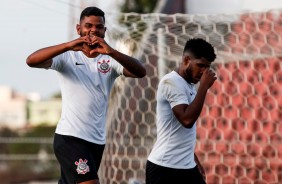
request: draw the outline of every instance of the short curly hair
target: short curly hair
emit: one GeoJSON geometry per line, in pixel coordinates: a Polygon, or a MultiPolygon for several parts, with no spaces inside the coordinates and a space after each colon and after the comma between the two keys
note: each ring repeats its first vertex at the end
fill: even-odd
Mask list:
{"type": "Polygon", "coordinates": [[[216,56],[213,46],[209,43],[203,39],[199,38],[193,38],[191,39],[190,39],[186,42],[183,53],[184,54],[188,52],[189,52],[197,59],[204,58],[210,62],[212,62],[215,60],[216,56]]]}
{"type": "Polygon", "coordinates": [[[81,13],[80,18],[80,22],[84,17],[88,16],[86,17],[91,16],[99,16],[103,17],[105,23],[105,13],[100,9],[96,7],[88,7],[84,9],[81,13]]]}

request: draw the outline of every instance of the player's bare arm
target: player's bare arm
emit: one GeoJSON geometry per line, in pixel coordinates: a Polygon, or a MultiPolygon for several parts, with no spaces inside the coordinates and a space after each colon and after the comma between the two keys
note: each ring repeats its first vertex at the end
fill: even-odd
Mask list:
{"type": "Polygon", "coordinates": [[[27,65],[31,67],[42,68],[47,68],[51,66],[52,64],[52,58],[60,54],[69,50],[78,51],[82,51],[87,52],[84,50],[83,43],[87,43],[90,41],[88,36],[84,36],[69,42],[65,43],[40,49],[36,51],[27,57],[26,61],[27,65]]]}
{"type": "Polygon", "coordinates": [[[94,36],[90,45],[99,45],[92,50],[90,52],[91,56],[93,54],[101,53],[99,54],[106,54],[110,56],[120,63],[124,68],[123,74],[127,77],[141,78],[145,76],[146,75],[146,71],[145,67],[141,64],[141,62],[134,58],[120,52],[114,49],[107,44],[104,39],[96,36],[94,36]]]}
{"type": "Polygon", "coordinates": [[[184,104],[176,105],[176,106],[172,108],[173,112],[177,119],[181,122],[184,127],[188,128],[192,128],[199,116],[203,107],[206,95],[208,90],[213,84],[216,79],[215,73],[212,71],[208,69],[206,69],[203,73],[203,74],[200,81],[200,85],[197,93],[194,100],[193,101],[190,105],[184,104]]]}

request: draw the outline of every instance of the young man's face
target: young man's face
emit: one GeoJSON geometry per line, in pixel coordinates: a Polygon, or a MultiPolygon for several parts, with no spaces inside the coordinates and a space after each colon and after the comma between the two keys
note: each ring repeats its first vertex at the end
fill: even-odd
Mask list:
{"type": "Polygon", "coordinates": [[[77,25],[77,32],[80,36],[84,36],[88,35],[91,36],[95,36],[103,38],[105,37],[105,33],[106,29],[105,24],[103,17],[97,16],[86,16],[79,22],[81,23],[77,25]]]}
{"type": "Polygon", "coordinates": [[[210,68],[211,63],[209,62],[204,58],[199,59],[191,58],[189,56],[189,60],[183,65],[186,77],[187,77],[188,82],[194,83],[195,84],[199,82],[203,73],[206,68],[210,68]]]}

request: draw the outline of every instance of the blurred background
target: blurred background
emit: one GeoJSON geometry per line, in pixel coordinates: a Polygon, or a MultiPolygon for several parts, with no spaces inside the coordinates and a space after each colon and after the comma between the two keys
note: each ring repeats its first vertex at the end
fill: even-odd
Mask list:
{"type": "Polygon", "coordinates": [[[109,106],[107,127],[108,135],[106,148],[99,173],[102,184],[144,184],[146,160],[156,138],[155,120],[156,92],[159,79],[165,74],[177,68],[181,58],[183,47],[188,38],[201,37],[213,44],[217,53],[217,59],[213,65],[218,77],[208,94],[203,111],[197,123],[197,140],[196,153],[206,170],[208,184],[282,184],[282,61],[282,1],[270,0],[266,1],[250,0],[122,0],[115,1],[105,0],[3,0],[0,9],[1,30],[0,81],[0,184],[56,184],[60,173],[60,168],[53,154],[52,144],[55,127],[60,117],[61,109],[61,96],[55,72],[42,69],[31,69],[25,63],[26,57],[37,49],[69,41],[78,37],[75,28],[82,10],[88,6],[97,6],[106,12],[107,40],[114,48],[138,58],[144,63],[148,75],[141,79],[128,79],[121,77],[117,80],[113,89],[109,106]]]}

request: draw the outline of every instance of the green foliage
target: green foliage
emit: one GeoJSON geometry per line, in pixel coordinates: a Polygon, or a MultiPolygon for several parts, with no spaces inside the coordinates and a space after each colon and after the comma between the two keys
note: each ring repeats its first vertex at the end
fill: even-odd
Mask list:
{"type": "MultiPolygon", "coordinates": [[[[35,159],[33,160],[17,159],[15,160],[5,160],[1,161],[1,165],[5,167],[5,169],[0,171],[1,183],[28,183],[28,181],[36,180],[41,181],[53,179],[56,180],[60,174],[60,168],[57,160],[53,160],[35,159]]],[[[52,143],[48,142],[38,143],[24,143],[4,143],[0,144],[0,154],[9,155],[25,154],[37,155],[43,150],[47,152],[48,155],[53,155],[52,143]]],[[[18,133],[18,130],[12,130],[8,128],[4,128],[0,129],[0,137],[10,138],[9,137],[13,138],[17,137],[18,138],[33,138],[37,139],[44,138],[53,138],[55,126],[40,125],[40,126],[31,128],[20,133],[18,133]]]]}
{"type": "MultiPolygon", "coordinates": [[[[6,127],[2,128],[0,130],[0,137],[8,138],[9,137],[18,137],[18,133],[6,127]]],[[[0,154],[8,153],[9,151],[9,146],[6,144],[0,144],[0,154]]]]}
{"type": "Polygon", "coordinates": [[[38,126],[31,129],[26,132],[23,136],[24,137],[53,137],[55,130],[55,126],[48,126],[43,124],[43,125],[38,126]]]}
{"type": "Polygon", "coordinates": [[[54,153],[53,151],[52,144],[44,144],[26,143],[17,143],[9,145],[7,154],[38,154],[41,149],[44,149],[45,152],[49,154],[53,154],[54,153]]]}
{"type": "MultiPolygon", "coordinates": [[[[52,144],[46,143],[39,144],[37,143],[16,143],[12,144],[6,144],[5,147],[6,153],[15,154],[36,154],[38,153],[40,149],[45,148],[43,149],[47,151],[47,153],[53,153],[52,144]]],[[[54,126],[46,126],[42,125],[30,129],[24,133],[21,137],[24,138],[52,138],[54,134],[55,128],[54,126]]]]}
{"type": "Polygon", "coordinates": [[[0,130],[0,137],[18,137],[18,133],[6,127],[2,128],[0,130]]]}
{"type": "Polygon", "coordinates": [[[62,98],[61,93],[62,92],[58,92],[51,96],[51,98],[52,98],[55,99],[53,98],[57,99],[57,98],[61,99],[62,98]]]}
{"type": "Polygon", "coordinates": [[[138,13],[152,13],[154,10],[158,1],[159,0],[125,0],[124,4],[121,7],[121,12],[125,13],[129,13],[133,12],[138,13]]]}

